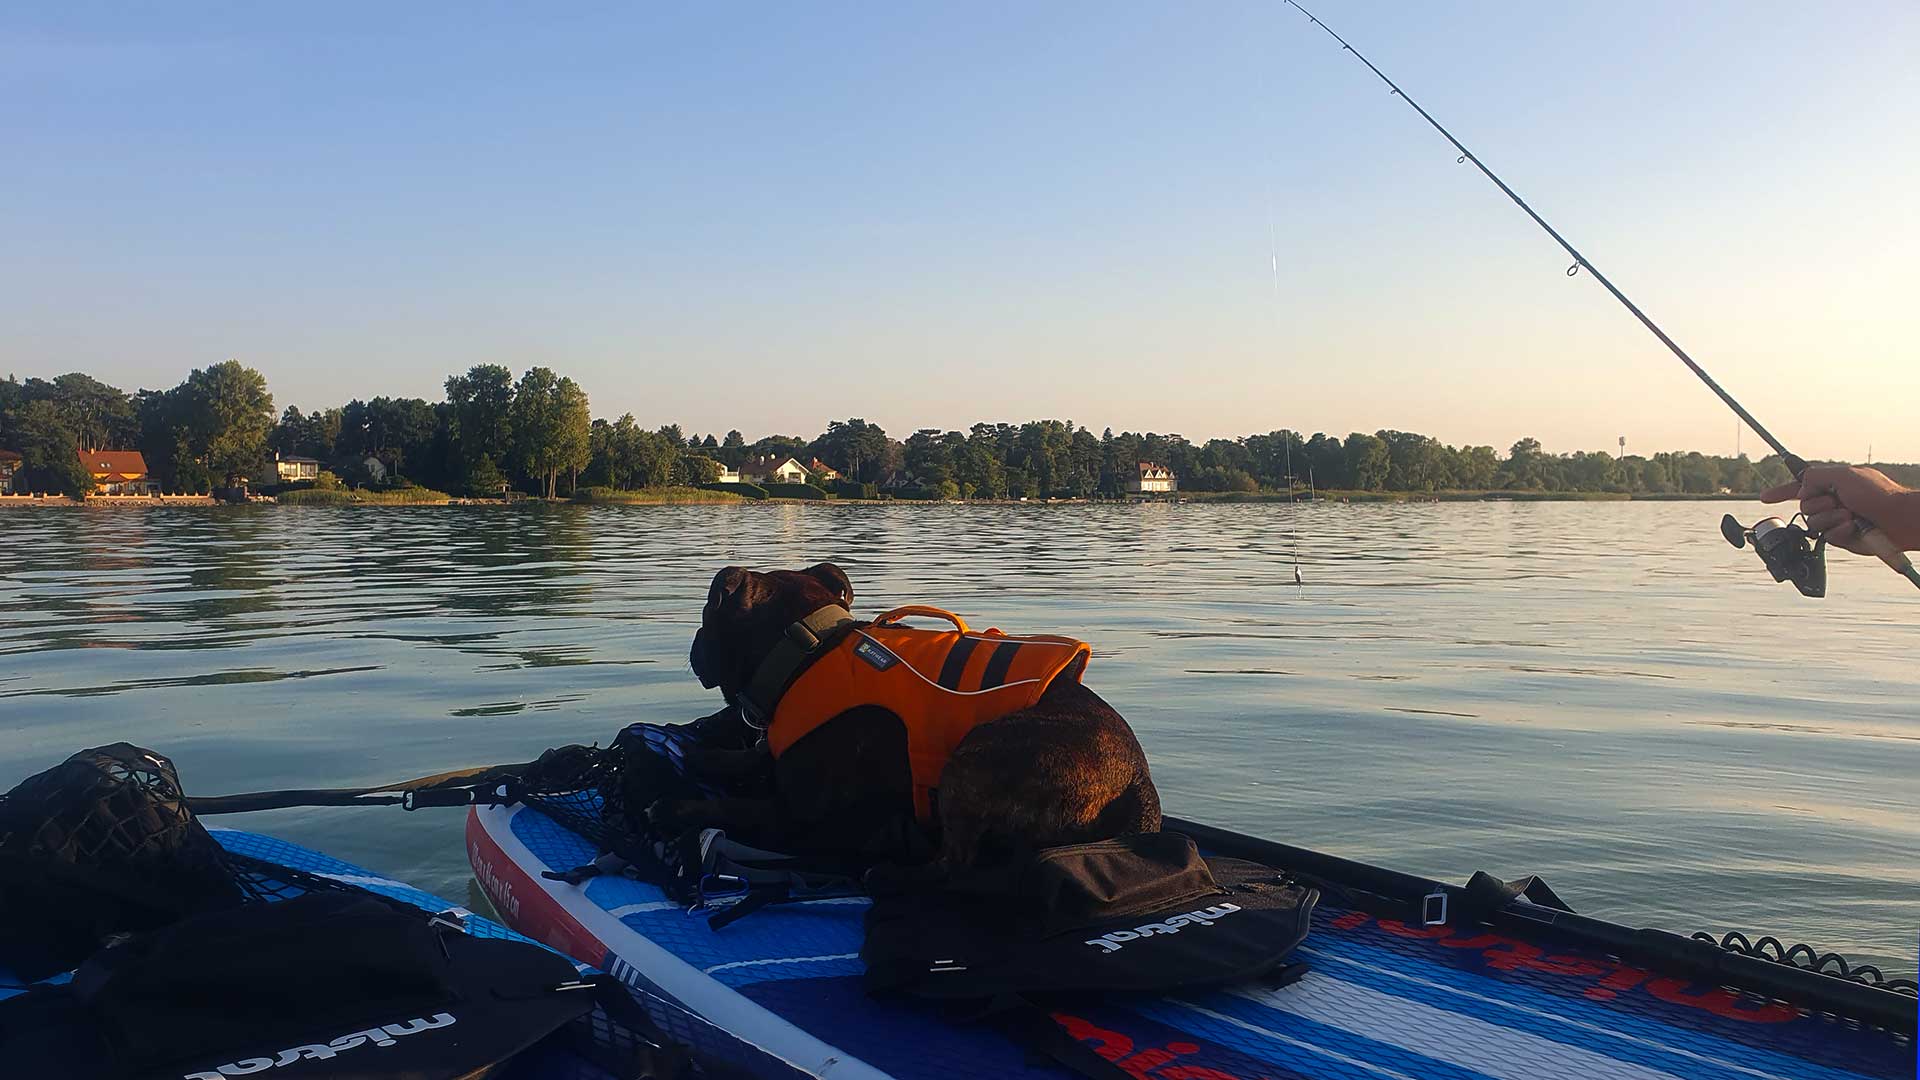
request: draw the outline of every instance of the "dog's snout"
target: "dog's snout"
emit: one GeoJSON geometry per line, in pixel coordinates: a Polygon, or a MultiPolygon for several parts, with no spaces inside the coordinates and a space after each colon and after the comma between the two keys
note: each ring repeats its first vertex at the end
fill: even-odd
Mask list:
{"type": "Polygon", "coordinates": [[[689,653],[689,661],[691,669],[701,682],[703,688],[712,689],[716,684],[709,661],[705,627],[695,633],[689,653]]]}

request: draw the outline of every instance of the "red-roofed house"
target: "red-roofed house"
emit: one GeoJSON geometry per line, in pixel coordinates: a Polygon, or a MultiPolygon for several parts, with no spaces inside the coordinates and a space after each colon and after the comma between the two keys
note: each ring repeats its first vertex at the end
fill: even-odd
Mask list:
{"type": "Polygon", "coordinates": [[[78,451],[80,460],[92,475],[97,493],[107,495],[140,495],[151,494],[157,485],[150,480],[146,463],[141,452],[126,450],[78,451]]]}

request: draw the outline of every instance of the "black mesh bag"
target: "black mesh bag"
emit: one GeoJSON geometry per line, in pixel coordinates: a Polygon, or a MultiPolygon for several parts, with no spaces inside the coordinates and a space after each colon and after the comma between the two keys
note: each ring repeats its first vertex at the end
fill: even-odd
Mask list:
{"type": "Polygon", "coordinates": [[[0,964],[28,982],[72,969],[119,935],[155,929],[191,914],[238,905],[244,897],[218,846],[190,811],[171,761],[156,753],[123,742],[81,751],[57,766],[31,777],[0,798],[0,964]]]}

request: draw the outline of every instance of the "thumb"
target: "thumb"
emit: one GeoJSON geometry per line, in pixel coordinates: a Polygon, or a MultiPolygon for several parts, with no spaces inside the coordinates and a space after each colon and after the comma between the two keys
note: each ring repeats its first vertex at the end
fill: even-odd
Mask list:
{"type": "Polygon", "coordinates": [[[1761,493],[1760,498],[1763,503],[1775,503],[1787,501],[1797,498],[1802,486],[1799,480],[1794,480],[1769,488],[1761,493]]]}

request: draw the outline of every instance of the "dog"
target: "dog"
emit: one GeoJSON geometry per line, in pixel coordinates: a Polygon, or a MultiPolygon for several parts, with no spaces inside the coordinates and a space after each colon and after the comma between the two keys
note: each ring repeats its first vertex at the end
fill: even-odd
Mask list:
{"type": "MultiPolygon", "coordinates": [[[[865,704],[834,714],[773,758],[742,700],[756,673],[795,623],[829,607],[852,608],[853,588],[845,573],[830,562],[803,569],[759,572],[726,566],[713,579],[688,659],[704,686],[721,690],[728,707],[700,722],[703,741],[722,747],[688,755],[690,768],[705,775],[738,778],[771,768],[771,791],[734,797],[656,803],[648,812],[654,824],[677,829],[713,827],[751,844],[787,852],[838,855],[873,861],[922,861],[927,857],[928,829],[917,829],[905,723],[892,710],[865,704]]],[[[973,726],[950,754],[938,779],[933,863],[948,874],[1040,848],[1161,830],[1161,807],[1144,752],[1124,718],[1076,677],[1055,677],[1031,706],[973,726]]]]}

